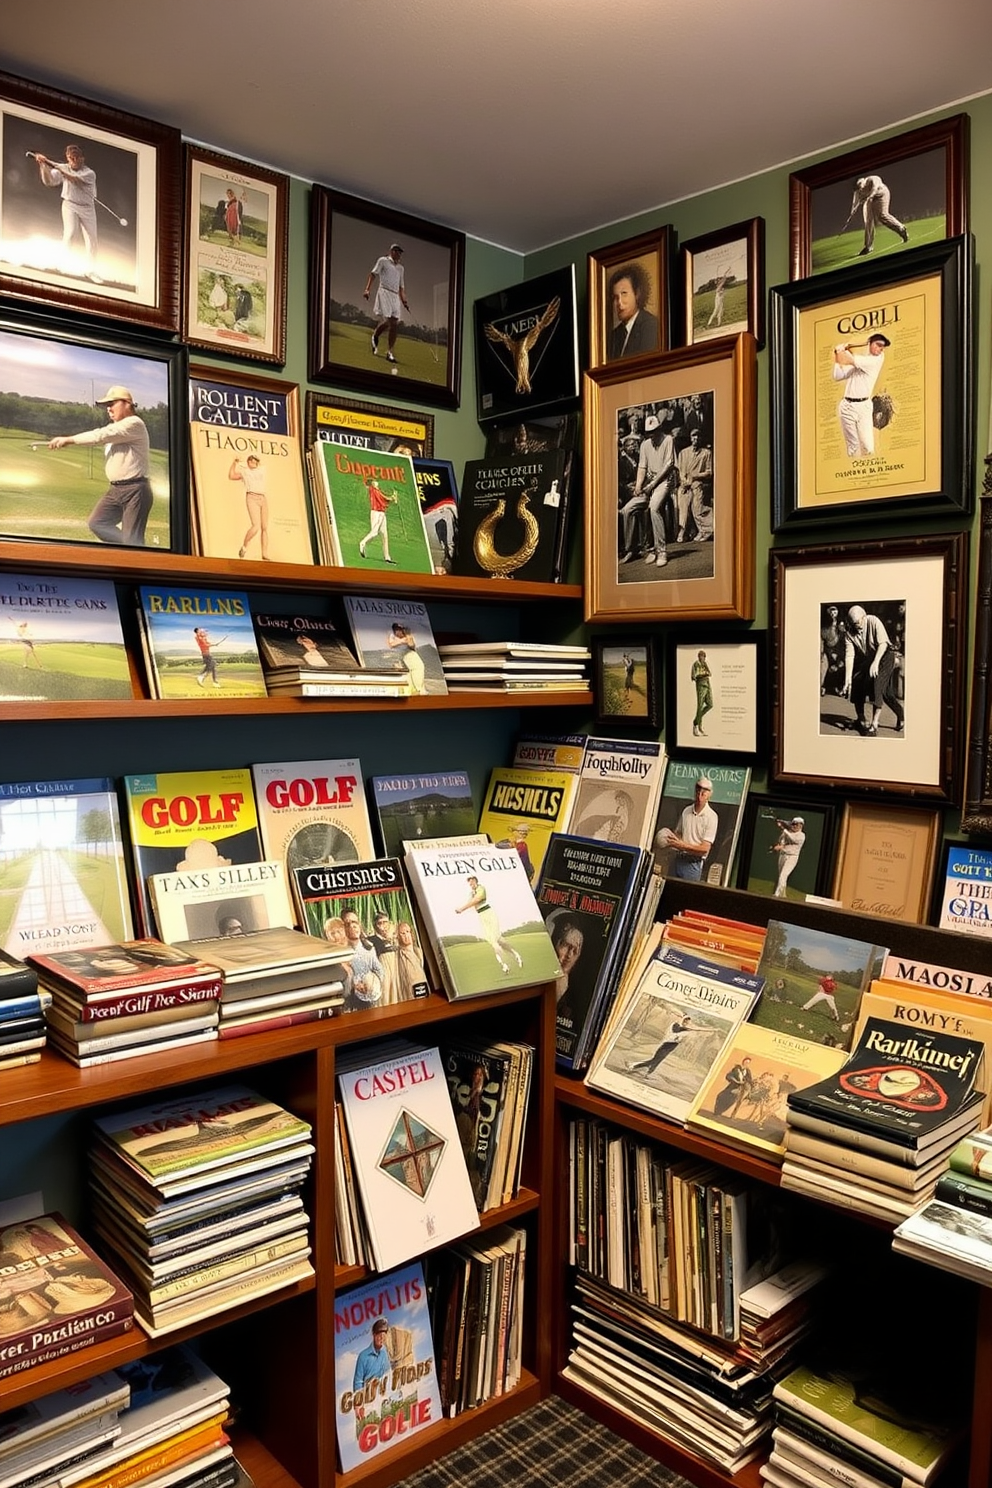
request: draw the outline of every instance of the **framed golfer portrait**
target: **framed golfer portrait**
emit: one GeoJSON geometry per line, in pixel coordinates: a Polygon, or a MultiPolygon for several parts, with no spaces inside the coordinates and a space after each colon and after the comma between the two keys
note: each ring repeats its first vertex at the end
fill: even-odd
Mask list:
{"type": "Polygon", "coordinates": [[[642,235],[592,251],[588,256],[589,330],[590,367],[670,350],[673,340],[672,294],[677,237],[675,230],[667,224],[642,235]]]}
{"type": "Polygon", "coordinates": [[[763,749],[766,733],[765,632],[714,631],[684,627],[669,636],[665,670],[666,682],[667,745],[680,756],[711,755],[753,761],[763,749]]]}
{"type": "Polygon", "coordinates": [[[456,409],[460,400],[461,338],[465,253],[465,234],[316,184],[310,195],[309,373],[311,380],[456,409]]]}
{"type": "Polygon", "coordinates": [[[745,805],[737,867],[737,887],[747,891],[801,903],[810,895],[826,895],[831,887],[833,856],[836,828],[836,807],[816,802],[808,796],[764,796],[748,795],[745,805]]]}
{"type": "Polygon", "coordinates": [[[181,141],[179,130],[6,74],[0,74],[0,293],[174,332],[179,330],[180,228],[182,196],[181,141]]]}

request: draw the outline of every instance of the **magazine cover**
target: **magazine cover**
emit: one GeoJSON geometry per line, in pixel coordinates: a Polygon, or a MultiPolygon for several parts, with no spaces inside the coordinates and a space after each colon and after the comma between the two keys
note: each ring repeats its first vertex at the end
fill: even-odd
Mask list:
{"type": "Polygon", "coordinates": [[[750,768],[670,760],[665,775],[664,787],[657,816],[654,846],[656,864],[664,876],[725,886],[731,883],[731,870],[750,778],[750,768]]]}
{"type": "Polygon", "coordinates": [[[290,881],[299,867],[364,860],[374,856],[371,827],[358,758],[333,760],[259,763],[252,765],[261,834],[267,858],[284,860],[290,881]]]}
{"type": "Polygon", "coordinates": [[[567,510],[566,468],[571,462],[571,453],[560,449],[497,460],[466,460],[459,507],[458,543],[453,572],[464,576],[516,578],[545,583],[555,581],[559,529],[567,510]]]}
{"type": "Polygon", "coordinates": [[[387,1058],[342,1069],[338,1077],[356,1183],[367,1225],[376,1269],[381,1271],[400,1264],[478,1228],[479,1220],[438,1048],[402,1044],[387,1058]]]}
{"type": "Polygon", "coordinates": [[[413,457],[413,463],[425,528],[435,573],[452,573],[457,540],[458,520],[458,492],[453,465],[451,461],[413,457]]]}
{"type": "Polygon", "coordinates": [[[363,666],[377,670],[407,672],[407,690],[410,695],[445,695],[448,690],[426,606],[416,601],[372,596],[346,596],[344,602],[356,653],[363,666]]]}
{"type": "Polygon", "coordinates": [[[156,586],[140,586],[139,596],[150,682],[156,696],[167,699],[215,696],[238,697],[263,697],[267,695],[252,623],[248,595],[232,591],[169,589],[156,586]]]}
{"type": "Polygon", "coordinates": [[[124,848],[117,799],[109,777],[0,785],[0,893],[4,907],[2,948],[20,960],[33,952],[82,949],[128,938],[133,934],[124,848]]]}
{"type": "Polygon", "coordinates": [[[434,566],[424,524],[416,479],[411,456],[400,453],[383,454],[323,439],[313,446],[313,457],[343,566],[383,572],[391,567],[404,572],[433,573],[434,566]]]}
{"type": "Polygon", "coordinates": [[[721,1052],[749,1012],[760,989],[760,980],[669,947],[662,956],[653,959],[606,1041],[598,1048],[586,1078],[589,1085],[678,1122],[684,1122],[693,1100],[721,1052]]]}
{"type": "Polygon", "coordinates": [[[431,774],[376,776],[371,777],[372,796],[385,855],[403,858],[405,842],[454,836],[463,836],[474,831],[477,818],[469,776],[464,770],[455,770],[431,774]]]}
{"type": "Polygon", "coordinates": [[[0,576],[0,701],[64,701],[132,698],[133,691],[114,584],[107,580],[89,580],[61,576],[6,573],[0,576]]]}
{"type": "Polygon", "coordinates": [[[274,927],[291,927],[295,920],[283,861],[271,860],[253,864],[201,870],[195,873],[167,873],[150,875],[148,887],[160,933],[166,942],[195,941],[220,935],[231,937],[274,927]]]}
{"type": "Polygon", "coordinates": [[[300,441],[297,388],[240,373],[224,374],[204,368],[189,369],[190,450],[199,552],[205,556],[313,564],[313,553],[300,441]]]}
{"type": "Polygon", "coordinates": [[[263,855],[250,772],[247,768],[124,776],[124,785],[139,930],[146,935],[155,929],[146,880],[152,873],[182,871],[260,862],[263,855]]]}
{"type": "Polygon", "coordinates": [[[64,987],[74,992],[82,999],[97,998],[104,994],[156,988],[162,990],[178,987],[190,987],[200,982],[217,982],[216,971],[198,958],[154,938],[143,938],[99,945],[86,951],[49,952],[32,956],[31,961],[48,985],[64,987]]]}
{"type": "Polygon", "coordinates": [[[581,771],[587,740],[586,735],[522,735],[517,739],[511,764],[515,766],[539,769],[562,770],[577,774],[581,771]]]}
{"type": "Polygon", "coordinates": [[[889,948],[772,919],[768,924],[757,972],[765,979],[765,988],[752,1020],[759,1025],[831,1047],[850,1048],[862,993],[879,973],[889,948]]]}
{"type": "Polygon", "coordinates": [[[530,884],[536,884],[552,834],[564,831],[576,792],[577,777],[571,772],[497,766],[490,773],[478,822],[479,831],[487,833],[496,845],[514,847],[519,854],[530,884]]]}
{"type": "Polygon", "coordinates": [[[430,990],[422,950],[399,859],[385,858],[341,866],[311,866],[294,869],[293,883],[304,931],[352,954],[346,967],[344,1011],[354,1011],[427,996],[430,990]]]}
{"type": "Polygon", "coordinates": [[[355,1290],[338,1294],[335,1299],[335,1401],[336,1431],[341,1471],[348,1472],[442,1418],[423,1268],[419,1262],[384,1275],[355,1290]]]}
{"type": "Polygon", "coordinates": [[[938,922],[939,927],[987,937],[992,936],[992,917],[989,912],[989,885],[992,881],[992,851],[950,841],[947,850],[945,873],[938,922]]]}
{"type": "Polygon", "coordinates": [[[590,737],[587,741],[574,804],[566,826],[569,834],[649,848],[665,771],[666,758],[663,745],[655,741],[616,740],[590,737]]]}
{"type": "Polygon", "coordinates": [[[327,617],[302,614],[273,614],[266,612],[253,612],[253,620],[263,669],[297,668],[304,673],[310,671],[317,675],[324,673],[351,673],[359,670],[359,663],[345,642],[333,620],[327,617]]]}

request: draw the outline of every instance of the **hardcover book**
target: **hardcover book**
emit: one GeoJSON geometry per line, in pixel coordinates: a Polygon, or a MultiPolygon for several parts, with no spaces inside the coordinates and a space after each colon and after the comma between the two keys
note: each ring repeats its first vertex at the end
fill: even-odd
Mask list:
{"type": "Polygon", "coordinates": [[[569,834],[646,848],[650,846],[663,780],[666,776],[666,758],[663,745],[655,741],[618,740],[590,737],[587,741],[574,804],[566,826],[569,834]]]}
{"type": "Polygon", "coordinates": [[[414,457],[413,463],[425,528],[435,573],[452,573],[457,540],[458,522],[458,493],[453,464],[449,461],[414,457]]]}
{"type": "MultiPolygon", "coordinates": [[[[84,1005],[82,1018],[98,1020],[103,1014],[97,1010],[102,1006],[116,1007],[123,999],[176,992],[176,1005],[186,1001],[198,1002],[201,989],[208,996],[218,995],[220,983],[216,970],[195,956],[151,938],[103,944],[88,951],[55,952],[31,956],[32,965],[37,969],[40,981],[60,999],[70,998],[84,1005]]],[[[175,1004],[163,1001],[161,1008],[175,1004]]]]}
{"type": "Polygon", "coordinates": [[[195,872],[152,874],[147,883],[160,933],[167,942],[196,941],[217,936],[238,936],[250,931],[292,926],[295,919],[283,861],[275,860],[251,864],[200,870],[195,872]]]}
{"type": "Polygon", "coordinates": [[[772,919],[767,927],[757,971],[765,980],[765,989],[752,1019],[753,1023],[787,1034],[845,1050],[851,1047],[862,994],[879,972],[887,947],[772,919]]]}
{"type": "Polygon", "coordinates": [[[218,696],[233,697],[263,697],[267,695],[252,623],[248,594],[228,590],[178,589],[144,585],[139,588],[139,618],[142,624],[149,681],[155,696],[166,699],[218,696]]]}
{"type": "Polygon", "coordinates": [[[952,967],[916,961],[890,951],[883,963],[878,976],[884,981],[906,983],[940,992],[961,994],[978,998],[992,999],[992,977],[980,972],[971,972],[952,967]]]}
{"type": "Polygon", "coordinates": [[[724,886],[731,882],[731,871],[751,773],[749,767],[734,767],[716,763],[699,764],[670,760],[665,773],[664,787],[657,814],[654,848],[656,865],[664,876],[724,886]]]}
{"type": "Polygon", "coordinates": [[[139,929],[147,934],[154,928],[146,879],[153,873],[190,871],[262,861],[263,855],[250,772],[247,768],[125,776],[124,781],[139,929]]]}
{"type": "Polygon", "coordinates": [[[343,967],[345,986],[344,1011],[353,1011],[427,996],[430,990],[421,947],[400,862],[395,858],[384,858],[341,866],[299,867],[294,872],[293,885],[304,929],[351,956],[343,967]]]}
{"type": "Polygon", "coordinates": [[[938,1184],[936,1197],[903,1221],[893,1233],[893,1250],[967,1277],[987,1287],[992,1279],[992,1210],[980,1211],[955,1199],[948,1200],[938,1184]]]}
{"type": "Polygon", "coordinates": [[[114,584],[108,580],[83,579],[61,576],[6,573],[0,576],[0,701],[44,701],[65,702],[94,699],[130,699],[133,691],[114,584]]]}
{"type": "Polygon", "coordinates": [[[303,614],[273,614],[266,611],[252,614],[263,669],[266,673],[291,670],[315,675],[358,672],[359,661],[346,644],[334,622],[330,618],[303,614]]]}
{"type": "Polygon", "coordinates": [[[376,1269],[384,1271],[479,1227],[479,1220],[438,1049],[398,1043],[389,1056],[366,1063],[346,1061],[338,1076],[353,1165],[376,1269]]]}
{"type": "Polygon", "coordinates": [[[992,851],[951,841],[948,851],[938,924],[940,928],[960,931],[972,935],[992,937],[992,851]]]}
{"type": "Polygon", "coordinates": [[[559,540],[569,508],[569,479],[573,458],[572,451],[554,450],[495,460],[471,459],[465,462],[459,508],[458,541],[453,570],[458,575],[513,578],[548,583],[559,580],[564,543],[559,540]]]}
{"type": "Polygon", "coordinates": [[[375,1278],[363,1286],[335,1297],[335,1402],[336,1432],[341,1470],[347,1473],[442,1419],[426,1287],[420,1262],[375,1278]]]}
{"type": "Polygon", "coordinates": [[[561,967],[532,891],[525,868],[516,849],[492,847],[408,850],[405,864],[438,961],[446,993],[451,1001],[556,979],[561,967]]]}
{"type": "Polygon", "coordinates": [[[564,831],[576,793],[577,777],[569,772],[497,766],[490,773],[478,822],[479,831],[487,833],[498,846],[513,847],[518,853],[530,883],[536,885],[552,833],[564,831]]]}
{"type": "Polygon", "coordinates": [[[464,835],[474,831],[477,818],[469,776],[464,770],[430,774],[375,776],[371,777],[371,791],[384,852],[387,856],[402,857],[405,842],[464,835]]]}
{"type": "Polygon", "coordinates": [[[7,904],[3,950],[21,959],[33,952],[88,948],[131,936],[132,924],[124,846],[116,795],[109,777],[0,785],[0,839],[4,848],[0,864],[0,892],[7,904]]]}
{"type": "Polygon", "coordinates": [[[0,1251],[5,1261],[0,1273],[0,1309],[5,1320],[0,1354],[0,1379],[77,1350],[94,1341],[118,1335],[132,1328],[133,1300],[129,1291],[59,1213],[51,1213],[0,1228],[0,1251]]]}
{"type": "Polygon", "coordinates": [[[982,998],[969,998],[960,994],[935,992],[924,987],[876,980],[862,996],[852,1042],[857,1042],[868,1017],[880,1018],[905,1025],[908,1031],[935,1030],[981,1041],[985,1052],[976,1080],[977,1086],[987,1093],[982,1113],[983,1125],[992,1122],[992,1092],[989,1085],[989,1073],[992,1069],[992,1003],[982,998]]]}
{"type": "Polygon", "coordinates": [[[395,567],[398,571],[433,574],[434,566],[424,524],[418,489],[411,456],[400,453],[380,453],[320,439],[312,448],[312,463],[331,529],[333,553],[338,564],[373,572],[395,567]]]}
{"type": "Polygon", "coordinates": [[[447,686],[426,606],[419,602],[400,598],[367,596],[346,596],[344,602],[356,653],[363,666],[380,671],[392,671],[407,675],[407,690],[411,696],[447,694],[447,686]]]}
{"type": "Polygon", "coordinates": [[[258,763],[252,766],[262,839],[268,859],[283,859],[290,879],[299,867],[360,861],[374,856],[371,829],[358,758],[332,760],[258,763]]]}

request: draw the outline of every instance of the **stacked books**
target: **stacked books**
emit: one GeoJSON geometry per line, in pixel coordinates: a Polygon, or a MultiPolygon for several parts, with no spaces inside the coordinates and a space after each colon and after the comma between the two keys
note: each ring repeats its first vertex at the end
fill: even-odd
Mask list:
{"type": "Polygon", "coordinates": [[[933,1031],[918,1033],[897,1022],[868,1016],[853,1053],[837,1074],[789,1094],[782,1186],[890,1220],[906,1220],[933,1187],[952,1147],[980,1122],[984,1096],[973,1087],[984,1047],[981,1041],[933,1031]]]}
{"type": "Polygon", "coordinates": [[[0,949],[0,1069],[38,1062],[46,1042],[46,1012],[51,1002],[51,995],[46,989],[39,992],[36,972],[0,949]]]}
{"type": "Polygon", "coordinates": [[[130,1387],[120,1374],[110,1371],[0,1414],[0,1481],[8,1488],[47,1488],[67,1481],[68,1473],[86,1474],[92,1461],[121,1434],[120,1416],[129,1403],[130,1387]]]}
{"type": "Polygon", "coordinates": [[[121,1334],[132,1328],[134,1309],[132,1294],[59,1213],[50,1213],[0,1227],[0,1252],[4,1259],[0,1272],[0,1315],[3,1319],[0,1379],[121,1334]]]}
{"type": "Polygon", "coordinates": [[[439,1256],[430,1269],[434,1331],[438,1361],[438,1383],[444,1415],[452,1417],[512,1390],[521,1378],[521,1347],[527,1236],[522,1226],[499,1225],[478,1238],[462,1242],[439,1256]]]}
{"type": "Polygon", "coordinates": [[[476,1205],[480,1213],[508,1202],[518,1191],[523,1153],[523,1134],[526,1121],[535,1051],[531,1045],[480,1041],[464,1036],[441,1045],[441,1053],[460,1140],[476,1205]]]}
{"type": "Polygon", "coordinates": [[[899,1225],[893,1235],[893,1249],[897,1251],[987,1285],[992,1277],[992,1128],[970,1134],[956,1145],[950,1155],[948,1168],[937,1179],[933,1199],[899,1225]]]}
{"type": "Polygon", "coordinates": [[[403,697],[407,691],[407,673],[394,670],[362,666],[343,640],[332,619],[295,613],[283,615],[260,613],[253,617],[265,683],[270,695],[327,698],[350,698],[403,697]]]}
{"type": "Polygon", "coordinates": [[[580,645],[560,645],[511,641],[496,641],[450,644],[442,644],[438,648],[448,688],[513,693],[532,691],[587,691],[589,686],[587,666],[591,656],[590,648],[580,645]]]}
{"type": "Polygon", "coordinates": [[[226,926],[226,933],[210,939],[178,942],[176,948],[199,957],[223,976],[218,1037],[224,1039],[316,1021],[336,1014],[344,1002],[343,951],[322,940],[290,928],[277,927],[246,932],[238,924],[226,926]]]}
{"type": "Polygon", "coordinates": [[[97,1118],[91,1155],[91,1198],[95,1231],[134,1289],[135,1310],[147,1332],[156,1337],[310,1277],[308,1221],[298,1193],[308,1173],[313,1151],[310,1125],[248,1088],[235,1086],[181,1096],[97,1118]]]}
{"type": "Polygon", "coordinates": [[[66,951],[31,958],[50,1006],[46,1012],[49,1043],[63,1055],[82,1068],[167,1049],[171,1050],[216,1039],[222,979],[221,973],[192,952],[177,950],[154,938],[118,942],[84,951],[66,951]]]}

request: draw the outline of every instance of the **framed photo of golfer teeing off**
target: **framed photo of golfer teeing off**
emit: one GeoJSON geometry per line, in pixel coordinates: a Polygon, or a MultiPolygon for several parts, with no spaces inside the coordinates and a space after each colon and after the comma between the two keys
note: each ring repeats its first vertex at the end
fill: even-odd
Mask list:
{"type": "Polygon", "coordinates": [[[179,328],[180,228],[182,193],[180,132],[161,124],[5,74],[0,74],[0,293],[176,332],[179,328]]]}
{"type": "Polygon", "coordinates": [[[969,517],[973,509],[974,404],[972,314],[973,242],[961,236],[885,259],[771,289],[773,529],[883,520],[890,515],[969,517]]]}
{"type": "Polygon", "coordinates": [[[460,395],[461,339],[465,249],[464,234],[318,185],[311,189],[310,212],[309,379],[396,397],[416,399],[443,408],[458,408],[460,395]]]}
{"type": "Polygon", "coordinates": [[[791,279],[796,280],[861,263],[868,258],[886,257],[965,233],[968,229],[968,115],[959,114],[816,164],[790,175],[791,279]]]}
{"type": "Polygon", "coordinates": [[[968,534],[958,533],[811,548],[776,549],[771,552],[772,604],[772,753],[770,778],[777,786],[830,789],[949,803],[957,799],[964,743],[964,662],[967,628],[968,534]]]}
{"type": "Polygon", "coordinates": [[[17,308],[0,310],[0,539],[102,544],[186,552],[188,497],[187,470],[187,351],[179,343],[120,326],[81,330],[76,320],[17,308]]]}
{"type": "Polygon", "coordinates": [[[746,334],[675,351],[627,368],[622,360],[591,370],[584,378],[584,426],[587,497],[585,512],[585,588],[587,621],[631,623],[660,620],[753,620],[755,564],[755,492],[756,350],[753,336],[746,334]]]}
{"type": "Polygon", "coordinates": [[[732,632],[685,628],[669,636],[665,668],[666,686],[666,736],[669,749],[683,758],[702,754],[749,762],[763,753],[766,735],[766,637],[763,631],[732,632]]]}

